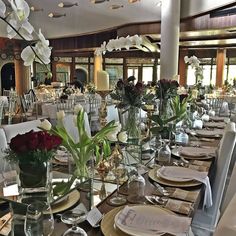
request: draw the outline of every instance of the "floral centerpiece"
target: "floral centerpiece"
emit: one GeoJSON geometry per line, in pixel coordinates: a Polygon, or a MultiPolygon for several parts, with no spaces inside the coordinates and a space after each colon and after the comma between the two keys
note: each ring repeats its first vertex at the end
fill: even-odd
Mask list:
{"type": "Polygon", "coordinates": [[[40,127],[52,134],[56,135],[62,139],[62,145],[69,151],[72,156],[73,160],[75,164],[75,169],[71,177],[68,182],[64,183],[58,183],[54,190],[58,194],[64,193],[69,190],[71,185],[77,178],[82,180],[90,177],[88,165],[89,162],[94,162],[94,160],[97,164],[104,155],[104,151],[106,152],[105,155],[109,155],[109,141],[107,136],[112,133],[117,133],[117,126],[114,121],[110,122],[92,137],[88,134],[85,128],[85,120],[84,122],[85,113],[81,105],[76,105],[74,111],[75,112],[74,119],[75,128],[78,130],[79,139],[75,140],[66,129],[63,122],[65,115],[63,111],[59,111],[57,114],[58,119],[56,126],[52,126],[49,121],[45,120],[41,123],[40,127]]]}
{"type": "Polygon", "coordinates": [[[110,95],[114,100],[118,101],[117,105],[116,105],[120,111],[120,115],[126,113],[127,117],[123,117],[123,129],[127,131],[129,138],[129,139],[138,138],[139,136],[139,128],[137,124],[139,120],[139,110],[143,104],[144,86],[141,82],[134,83],[134,79],[133,75],[132,77],[129,77],[127,81],[119,80],[114,90],[110,95]]]}
{"type": "Polygon", "coordinates": [[[19,172],[20,186],[25,189],[30,188],[38,188],[47,187],[48,181],[48,161],[53,157],[55,150],[61,143],[61,138],[57,136],[49,134],[44,131],[31,131],[24,134],[19,134],[11,139],[9,147],[11,148],[7,150],[7,154],[6,159],[17,163],[19,167],[19,172]]]}
{"type": "Polygon", "coordinates": [[[175,80],[169,80],[163,79],[159,81],[158,80],[156,91],[157,91],[156,95],[159,100],[159,114],[154,114],[151,118],[154,122],[155,125],[151,128],[151,131],[155,134],[160,134],[165,138],[169,138],[170,130],[171,132],[174,127],[174,123],[175,124],[185,118],[187,114],[187,104],[189,100],[188,96],[184,94],[185,95],[181,94],[180,95],[177,93],[179,85],[177,81],[175,80]]]}

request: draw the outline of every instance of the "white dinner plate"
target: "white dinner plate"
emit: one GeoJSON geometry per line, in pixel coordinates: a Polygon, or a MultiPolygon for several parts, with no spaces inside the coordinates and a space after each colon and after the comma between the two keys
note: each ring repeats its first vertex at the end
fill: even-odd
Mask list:
{"type": "MultiPolygon", "coordinates": [[[[157,175],[161,178],[167,180],[175,182],[188,182],[194,180],[191,178],[181,178],[163,175],[160,170],[159,168],[157,171],[157,175]]],[[[183,173],[184,172],[186,168],[184,167],[175,166],[171,166],[169,167],[164,167],[167,168],[171,168],[172,171],[173,169],[173,171],[182,169],[183,173]]]]}
{"type": "MultiPolygon", "coordinates": [[[[150,214],[154,214],[152,215],[159,214],[173,215],[175,214],[167,210],[156,206],[142,205],[138,205],[136,206],[132,206],[132,207],[137,213],[138,214],[139,212],[143,214],[145,213],[150,214]]],[[[150,234],[149,233],[141,232],[137,229],[132,229],[123,225],[118,223],[118,219],[119,215],[122,211],[122,210],[118,212],[115,217],[114,222],[117,228],[118,228],[125,233],[131,236],[150,236],[150,234]]],[[[159,233],[155,234],[155,236],[160,236],[166,234],[162,232],[159,233]]]]}

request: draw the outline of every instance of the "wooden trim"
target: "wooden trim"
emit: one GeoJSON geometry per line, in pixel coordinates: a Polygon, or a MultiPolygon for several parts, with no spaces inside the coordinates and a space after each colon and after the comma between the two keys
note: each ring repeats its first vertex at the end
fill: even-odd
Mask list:
{"type": "Polygon", "coordinates": [[[224,49],[219,49],[217,50],[216,65],[216,87],[222,87],[223,83],[224,68],[226,56],[226,49],[222,48],[224,49]]]}

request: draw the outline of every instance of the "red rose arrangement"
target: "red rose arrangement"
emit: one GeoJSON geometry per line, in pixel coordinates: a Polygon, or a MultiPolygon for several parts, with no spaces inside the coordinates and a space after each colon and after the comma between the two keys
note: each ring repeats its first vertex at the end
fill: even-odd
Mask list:
{"type": "Polygon", "coordinates": [[[60,145],[62,141],[60,137],[50,134],[44,131],[38,131],[36,132],[32,130],[32,131],[28,132],[24,134],[19,134],[13,138],[12,138],[10,143],[9,145],[10,149],[6,152],[8,153],[7,157],[12,160],[14,161],[27,162],[43,162],[48,160],[52,158],[53,155],[56,148],[60,145]]]}

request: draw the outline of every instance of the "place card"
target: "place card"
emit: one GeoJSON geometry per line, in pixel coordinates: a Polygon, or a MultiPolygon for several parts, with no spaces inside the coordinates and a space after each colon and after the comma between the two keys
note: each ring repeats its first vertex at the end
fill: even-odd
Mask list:
{"type": "Polygon", "coordinates": [[[11,196],[15,196],[19,195],[18,184],[14,184],[12,185],[8,185],[10,186],[3,187],[3,195],[6,197],[11,196]]]}
{"type": "Polygon", "coordinates": [[[95,207],[90,211],[88,212],[87,217],[87,221],[89,222],[92,227],[96,227],[96,226],[103,217],[103,214],[99,211],[97,207],[95,207]]]}

